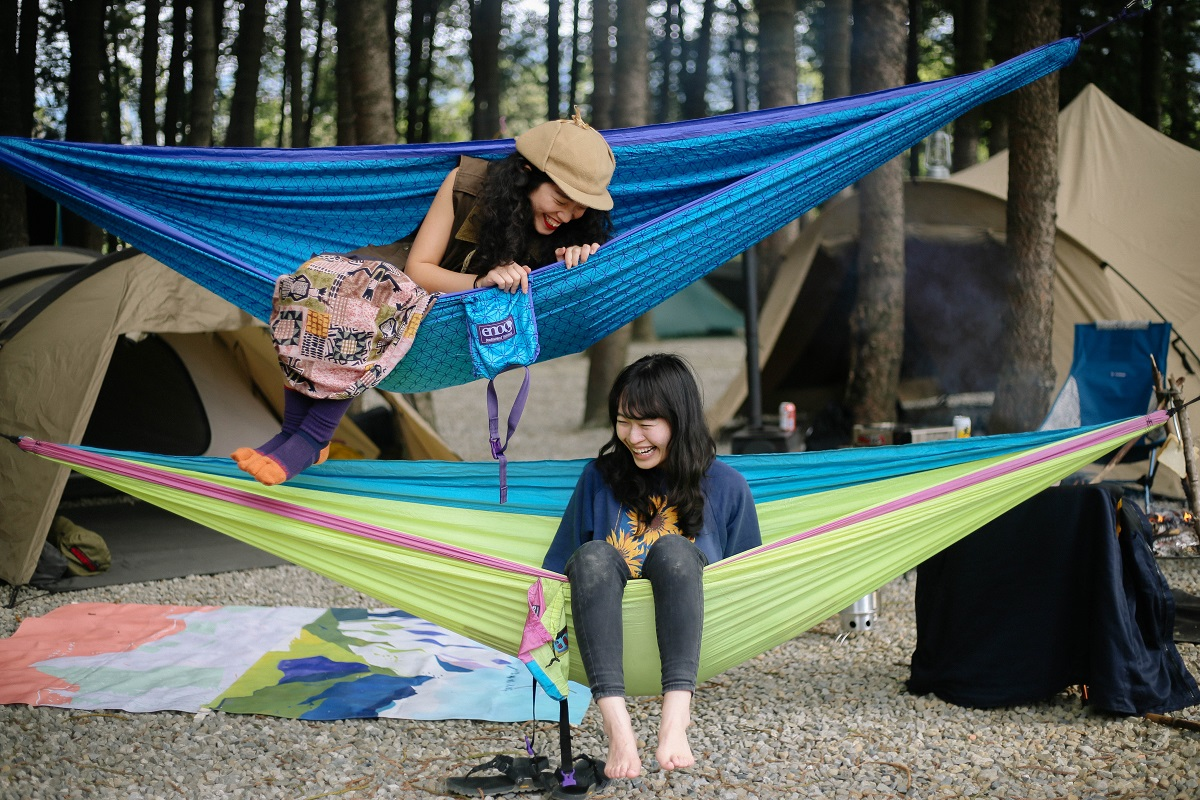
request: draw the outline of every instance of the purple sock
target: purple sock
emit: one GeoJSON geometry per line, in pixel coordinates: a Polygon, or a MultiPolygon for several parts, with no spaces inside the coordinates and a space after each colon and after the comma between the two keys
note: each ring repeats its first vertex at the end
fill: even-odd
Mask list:
{"type": "Polygon", "coordinates": [[[307,435],[320,444],[319,449],[331,441],[340,421],[344,416],[350,405],[352,399],[336,400],[312,400],[312,405],[303,421],[299,426],[298,431],[307,435]]]}
{"type": "Polygon", "coordinates": [[[289,478],[293,477],[314,464],[324,443],[318,443],[303,431],[299,431],[277,447],[270,454],[270,458],[277,462],[284,470],[289,478]]]}
{"type": "Polygon", "coordinates": [[[281,432],[262,445],[253,449],[264,455],[271,454],[298,431],[315,403],[320,402],[292,389],[285,389],[283,416],[281,432]]]}

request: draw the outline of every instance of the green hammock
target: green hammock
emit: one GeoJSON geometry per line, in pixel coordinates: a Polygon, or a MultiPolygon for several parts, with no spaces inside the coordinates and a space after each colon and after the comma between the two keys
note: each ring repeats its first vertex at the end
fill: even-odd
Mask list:
{"type": "MultiPolygon", "coordinates": [[[[228,460],[111,452],[20,439],[18,445],[130,494],[270,552],[505,653],[517,654],[528,609],[526,594],[534,580],[565,581],[564,577],[539,568],[584,461],[516,463],[509,466],[509,503],[495,502],[495,468],[492,464],[428,462],[328,462],[279,487],[264,487],[241,473],[228,460]]],[[[746,476],[756,500],[764,546],[709,566],[705,572],[705,622],[699,679],[705,680],[798,635],[928,558],[1007,510],[1167,419],[1165,411],[1102,427],[839,451],[724,458],[746,476]]],[[[661,689],[649,582],[632,581],[625,592],[625,671],[629,694],[655,694],[661,689]]],[[[582,663],[571,663],[571,679],[586,683],[582,663]]]]}

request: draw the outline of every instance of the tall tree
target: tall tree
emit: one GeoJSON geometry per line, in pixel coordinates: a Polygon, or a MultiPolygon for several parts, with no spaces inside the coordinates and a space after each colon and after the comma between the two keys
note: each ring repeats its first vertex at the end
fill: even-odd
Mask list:
{"type": "Polygon", "coordinates": [[[439,0],[412,0],[412,7],[409,40],[409,64],[406,77],[406,141],[411,142],[425,142],[431,140],[432,133],[426,123],[428,113],[431,83],[434,40],[438,12],[439,0]]]}
{"type": "Polygon", "coordinates": [[[157,95],[159,64],[159,21],[162,5],[161,0],[146,0],[140,66],[142,79],[139,86],[139,97],[138,108],[141,143],[149,145],[157,144],[158,127],[157,122],[157,95]]]}
{"type": "Polygon", "coordinates": [[[500,77],[499,58],[502,20],[502,0],[472,0],[470,21],[471,29],[470,51],[473,75],[472,139],[483,140],[495,138],[500,134],[500,77]]]}
{"type": "MultiPolygon", "coordinates": [[[[101,142],[103,135],[102,110],[103,87],[102,78],[105,71],[105,41],[103,36],[105,17],[105,0],[65,0],[64,7],[71,57],[66,118],[66,138],[71,141],[88,142],[101,142]]],[[[99,251],[103,245],[103,237],[100,229],[72,213],[64,213],[63,240],[66,244],[99,251]]]]}
{"type": "Polygon", "coordinates": [[[573,0],[572,13],[572,27],[570,51],[571,55],[569,74],[568,108],[573,110],[579,101],[577,95],[580,78],[580,71],[583,58],[580,48],[580,0],[573,0]]]}
{"type": "Polygon", "coordinates": [[[186,102],[185,61],[187,56],[188,30],[187,12],[188,8],[188,0],[172,0],[172,16],[171,29],[172,45],[168,68],[163,128],[166,145],[177,145],[183,141],[184,127],[184,114],[186,102]]]}
{"type": "Polygon", "coordinates": [[[217,48],[219,17],[216,13],[216,7],[220,0],[192,0],[193,15],[191,28],[192,56],[192,87],[188,131],[186,139],[187,145],[205,147],[212,145],[215,107],[217,48]]]}
{"type": "MultiPolygon", "coordinates": [[[[288,90],[287,103],[290,120],[290,132],[289,143],[292,148],[304,147],[304,136],[306,128],[304,120],[305,105],[304,100],[303,67],[304,56],[302,38],[304,23],[304,11],[300,0],[287,0],[285,12],[285,73],[288,90]]],[[[394,129],[394,104],[390,109],[394,129]]],[[[394,52],[389,47],[389,53],[394,52]]],[[[386,41],[393,41],[390,37],[386,41]]]]}
{"type": "Polygon", "coordinates": [[[393,78],[389,70],[379,68],[390,63],[390,46],[387,36],[387,0],[354,0],[352,7],[358,12],[339,15],[339,27],[344,28],[349,23],[348,55],[350,63],[350,81],[353,88],[356,138],[358,144],[375,144],[394,143],[396,139],[392,98],[393,92],[393,78]]]}
{"type": "Polygon", "coordinates": [[[690,45],[690,51],[683,89],[684,97],[682,116],[686,119],[695,119],[707,116],[708,108],[706,96],[709,80],[709,62],[712,51],[712,29],[716,6],[715,0],[704,0],[700,24],[690,45]]]}
{"type": "Polygon", "coordinates": [[[321,92],[321,70],[324,48],[324,31],[328,0],[317,0],[315,28],[315,40],[311,70],[311,86],[308,96],[308,104],[304,118],[303,148],[310,146],[314,118],[320,105],[319,99],[321,92]]]}
{"type": "Polygon", "coordinates": [[[1160,4],[1156,4],[1143,12],[1141,31],[1141,42],[1139,71],[1139,93],[1140,105],[1137,111],[1139,119],[1156,130],[1161,130],[1162,122],[1163,72],[1162,17],[1160,4]]]}
{"type": "Polygon", "coordinates": [[[849,95],[851,90],[851,0],[825,0],[823,21],[824,31],[822,61],[823,99],[832,99],[849,95]]]}
{"type": "MultiPolygon", "coordinates": [[[[846,404],[852,418],[860,423],[894,421],[904,338],[904,250],[903,157],[899,156],[880,167],[859,181],[860,240],[856,262],[857,288],[850,319],[851,352],[846,404]]],[[[898,86],[903,84],[906,60],[906,0],[855,0],[852,45],[852,88],[856,94],[898,86]]]]}
{"type": "MultiPolygon", "coordinates": [[[[796,0],[755,0],[759,23],[758,38],[758,95],[760,107],[767,108],[795,105],[797,101],[796,0]]],[[[765,239],[757,246],[758,282],[764,296],[772,282],[785,253],[799,231],[795,223],[790,223],[765,239]]]]}
{"type": "Polygon", "coordinates": [[[560,78],[561,60],[560,32],[561,0],[548,0],[547,35],[547,60],[546,64],[547,76],[547,119],[552,120],[560,118],[561,112],[561,91],[560,78]]]}
{"type": "Polygon", "coordinates": [[[600,129],[606,129],[614,126],[613,113],[614,99],[613,92],[614,88],[613,55],[610,43],[610,37],[614,19],[610,0],[593,0],[592,5],[593,20],[591,37],[592,43],[593,80],[592,113],[591,124],[600,129]]]}
{"type": "MultiPolygon", "coordinates": [[[[1057,184],[1058,114],[1058,89],[1057,72],[1011,94],[1009,133],[1009,176],[1006,247],[1008,295],[1001,341],[1002,364],[994,404],[989,421],[989,433],[1034,430],[1047,412],[1056,377],[1051,357],[1055,265],[1054,252],[1057,184]]],[[[1060,0],[1029,0],[1014,6],[1013,42],[1018,51],[1029,50],[1053,40],[1059,34],[1060,0]]]]}
{"type": "MultiPolygon", "coordinates": [[[[956,0],[954,11],[954,28],[953,35],[955,71],[960,75],[978,71],[985,67],[987,44],[987,0],[956,0]]],[[[983,117],[983,111],[979,106],[956,119],[953,127],[952,170],[957,171],[977,163],[983,117]]]]}
{"type": "MultiPolygon", "coordinates": [[[[13,77],[0,82],[0,108],[14,109],[16,113],[0,115],[0,135],[28,137],[32,131],[24,123],[23,116],[20,112],[22,83],[26,80],[32,81],[32,74],[26,75],[19,70],[19,50],[18,37],[20,13],[36,13],[36,4],[26,0],[25,6],[19,13],[17,3],[6,3],[0,10],[0,74],[13,77]]],[[[25,246],[29,244],[24,184],[7,171],[1,171],[0,176],[0,250],[25,246]]]]}
{"type": "Polygon", "coordinates": [[[261,76],[261,63],[265,41],[266,19],[266,0],[242,0],[238,23],[238,31],[234,48],[237,63],[233,93],[230,103],[230,114],[226,134],[225,145],[233,147],[251,147],[257,144],[255,124],[259,100],[258,95],[261,76]]]}
{"type": "MultiPolygon", "coordinates": [[[[349,51],[353,41],[353,25],[350,17],[355,13],[354,0],[342,0],[335,5],[337,55],[335,64],[337,128],[337,144],[345,146],[358,144],[355,118],[356,118],[349,51]]],[[[414,2],[414,26],[416,23],[416,2],[414,2]]],[[[408,101],[413,102],[411,92],[408,101]]]]}
{"type": "MultiPolygon", "coordinates": [[[[614,93],[621,101],[614,104],[612,122],[615,127],[629,127],[647,124],[650,116],[649,69],[649,36],[647,28],[647,0],[617,0],[617,38],[614,93]]],[[[628,348],[632,333],[631,325],[626,325],[589,348],[589,369],[585,400],[584,425],[599,426],[608,424],[607,395],[617,374],[627,361],[628,348]]]]}

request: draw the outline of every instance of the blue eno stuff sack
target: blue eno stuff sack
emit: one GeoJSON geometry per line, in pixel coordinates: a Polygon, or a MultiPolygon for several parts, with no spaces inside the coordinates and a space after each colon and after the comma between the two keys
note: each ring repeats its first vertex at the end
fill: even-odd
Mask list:
{"type": "Polygon", "coordinates": [[[482,290],[467,294],[464,300],[473,372],[477,377],[488,378],[487,395],[491,456],[499,462],[500,476],[500,503],[507,501],[506,462],[505,451],[518,424],[528,396],[530,377],[528,365],[535,362],[541,350],[531,294],[520,292],[509,293],[496,290],[482,290]],[[508,417],[507,435],[502,443],[499,435],[499,406],[493,379],[502,372],[517,367],[523,368],[526,374],[508,417]]]}

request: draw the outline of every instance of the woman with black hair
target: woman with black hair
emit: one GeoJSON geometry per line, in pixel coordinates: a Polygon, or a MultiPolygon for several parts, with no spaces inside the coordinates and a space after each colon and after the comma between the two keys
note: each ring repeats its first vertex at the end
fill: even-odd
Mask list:
{"type": "Polygon", "coordinates": [[[275,485],[324,460],[333,434],[354,397],[379,383],[409,351],[419,325],[439,294],[493,286],[507,292],[528,291],[528,274],[535,268],[562,260],[569,269],[586,261],[611,235],[609,184],[616,161],[603,136],[576,117],[538,125],[516,138],[516,152],[498,162],[462,156],[459,165],[446,176],[417,232],[391,244],[360,247],[348,254],[323,253],[277,280],[270,326],[286,384],[282,429],[274,438],[255,448],[241,447],[231,455],[241,469],[267,485],[275,485]]]}
{"type": "Polygon", "coordinates": [[[624,695],[622,598],[627,581],[644,577],[652,583],[656,632],[662,670],[663,706],[656,756],[664,771],[691,766],[695,761],[687,738],[692,694],[696,686],[703,621],[702,569],[708,564],[762,544],[753,499],[744,477],[715,457],[716,446],[706,426],[698,385],[686,361],[673,354],[654,354],[634,362],[619,374],[608,396],[613,435],[582,473],[542,566],[566,575],[570,581],[575,640],[610,744],[604,774],[610,778],[635,778],[641,773],[641,762],[624,695]]]}

